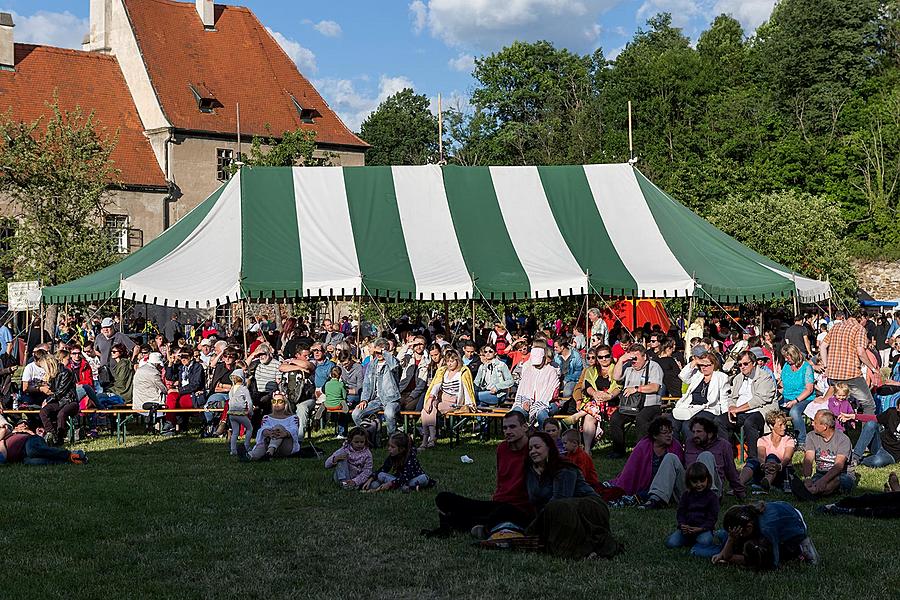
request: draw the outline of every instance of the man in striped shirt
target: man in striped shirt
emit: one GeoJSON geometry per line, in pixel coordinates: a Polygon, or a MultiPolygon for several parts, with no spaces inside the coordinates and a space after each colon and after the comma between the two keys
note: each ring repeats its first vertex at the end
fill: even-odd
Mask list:
{"type": "Polygon", "coordinates": [[[261,409],[253,416],[261,423],[262,416],[271,412],[271,393],[277,389],[280,378],[279,368],[282,362],[275,357],[271,346],[267,343],[261,343],[248,358],[248,381],[252,396],[253,404],[261,409]]]}
{"type": "Polygon", "coordinates": [[[871,391],[862,375],[861,364],[865,364],[869,370],[878,370],[867,354],[867,336],[863,324],[866,318],[864,314],[858,312],[832,327],[820,345],[820,358],[830,385],[845,383],[850,387],[851,395],[857,402],[861,413],[875,414],[875,404],[871,391]]]}

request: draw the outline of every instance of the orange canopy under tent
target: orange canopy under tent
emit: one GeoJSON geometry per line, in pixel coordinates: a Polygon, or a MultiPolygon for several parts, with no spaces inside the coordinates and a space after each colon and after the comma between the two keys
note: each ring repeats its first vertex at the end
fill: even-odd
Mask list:
{"type": "Polygon", "coordinates": [[[617,321],[621,321],[630,331],[649,322],[651,326],[659,325],[663,332],[668,332],[672,324],[661,300],[655,299],[637,299],[636,324],[634,316],[633,300],[623,299],[610,304],[608,308],[602,310],[603,317],[611,330],[617,321]]]}

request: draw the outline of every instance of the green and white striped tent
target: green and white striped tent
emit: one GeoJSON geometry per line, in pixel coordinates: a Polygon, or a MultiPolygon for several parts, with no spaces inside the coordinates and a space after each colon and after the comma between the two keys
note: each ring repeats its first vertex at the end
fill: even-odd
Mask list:
{"type": "Polygon", "coordinates": [[[242,299],[357,296],[410,299],[509,299],[542,298],[595,293],[611,296],[663,298],[693,296],[731,302],[796,295],[805,302],[829,297],[829,284],[805,278],[736,242],[656,187],[630,164],[580,166],[506,167],[404,166],[398,167],[244,168],[224,186],[151,243],[114,265],[75,281],[42,290],[47,303],[97,301],[119,296],[147,303],[200,308],[242,299]]]}

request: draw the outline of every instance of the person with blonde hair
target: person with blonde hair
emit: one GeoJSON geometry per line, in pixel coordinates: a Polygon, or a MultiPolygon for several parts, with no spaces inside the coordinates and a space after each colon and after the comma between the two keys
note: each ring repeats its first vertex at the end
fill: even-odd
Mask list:
{"type": "Polygon", "coordinates": [[[774,410],[767,413],[765,418],[770,430],[769,434],[760,438],[757,442],[757,458],[749,458],[740,474],[741,483],[748,484],[751,480],[757,483],[766,491],[775,486],[782,486],[788,473],[791,469],[792,460],[796,445],[794,440],[786,431],[789,420],[788,414],[780,410],[774,410]]]}
{"type": "Polygon", "coordinates": [[[62,442],[65,438],[67,433],[67,421],[69,417],[77,415],[79,410],[75,386],[76,378],[74,373],[61,365],[55,356],[49,353],[42,353],[37,360],[38,365],[44,372],[44,382],[39,390],[48,397],[43,401],[40,411],[40,418],[45,431],[44,439],[47,444],[52,446],[62,442]]]}
{"type": "Polygon", "coordinates": [[[783,399],[781,405],[790,415],[794,429],[797,433],[797,443],[799,447],[803,447],[806,441],[807,433],[804,417],[804,412],[808,405],[815,400],[815,375],[812,367],[798,347],[791,344],[785,344],[781,350],[781,354],[784,359],[784,363],[781,370],[781,383],[783,399]]]}
{"type": "Polygon", "coordinates": [[[460,354],[454,349],[444,350],[442,366],[438,368],[425,395],[425,401],[421,416],[423,427],[423,440],[420,449],[433,448],[437,437],[437,420],[439,414],[445,415],[464,407],[474,408],[476,398],[471,371],[463,364],[460,354]]]}

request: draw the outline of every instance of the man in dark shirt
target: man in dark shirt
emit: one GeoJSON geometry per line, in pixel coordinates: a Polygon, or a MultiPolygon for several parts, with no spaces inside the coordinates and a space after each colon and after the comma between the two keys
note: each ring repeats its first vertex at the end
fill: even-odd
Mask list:
{"type": "Polygon", "coordinates": [[[785,341],[797,347],[801,352],[805,359],[809,357],[812,351],[807,328],[803,325],[803,316],[799,314],[794,316],[793,325],[787,328],[784,335],[785,341]]]}
{"type": "Polygon", "coordinates": [[[447,535],[454,531],[470,531],[478,537],[483,537],[496,525],[503,522],[510,522],[525,528],[534,517],[534,510],[529,501],[525,485],[524,463],[528,450],[526,420],[525,415],[518,411],[511,411],[504,416],[502,425],[505,440],[497,447],[497,473],[496,488],[491,500],[487,501],[470,499],[450,492],[440,492],[435,500],[439,512],[440,526],[433,530],[423,530],[423,534],[430,536],[447,535]]]}

